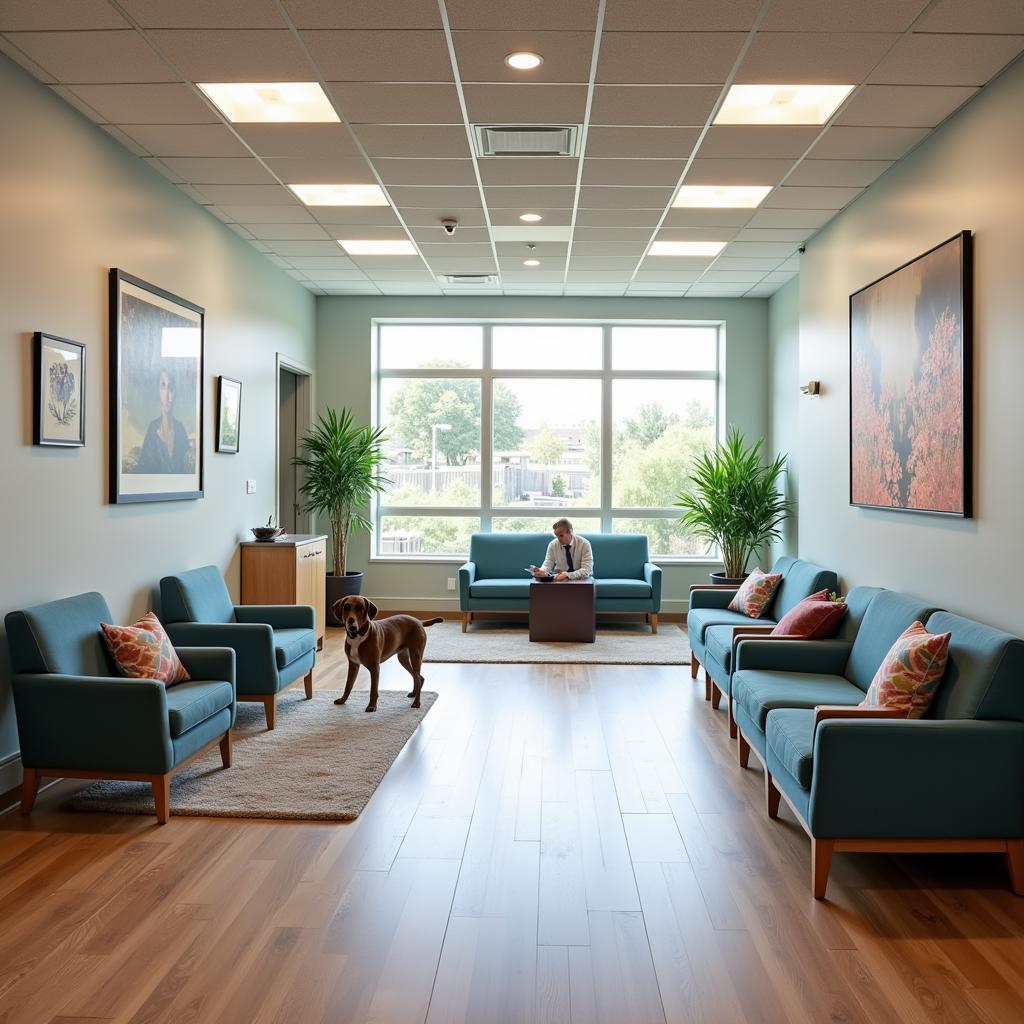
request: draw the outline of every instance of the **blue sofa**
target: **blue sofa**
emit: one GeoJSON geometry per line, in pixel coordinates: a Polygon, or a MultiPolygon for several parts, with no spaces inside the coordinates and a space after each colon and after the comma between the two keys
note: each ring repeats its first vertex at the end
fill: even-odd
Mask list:
{"type": "Polygon", "coordinates": [[[171,774],[187,761],[219,743],[224,769],[231,766],[231,729],[235,720],[235,657],[232,649],[177,648],[177,653],[192,679],[169,687],[159,680],[127,678],[119,674],[102,638],[100,623],[113,621],[102,595],[92,592],[9,613],[4,619],[13,673],[13,692],[23,767],[21,813],[31,812],[42,777],[146,781],[152,785],[158,823],[168,822],[171,774]]]}
{"type": "Polygon", "coordinates": [[[767,814],[774,819],[783,797],[812,841],[812,887],[815,898],[823,898],[834,852],[1000,852],[1006,857],[1014,892],[1024,893],[1024,641],[1001,631],[930,606],[924,601],[876,588],[857,588],[849,595],[855,638],[826,641],[743,639],[738,644],[732,686],[740,735],[739,760],[745,768],[751,749],[764,762],[767,814]],[[926,716],[915,721],[897,717],[890,709],[857,707],[892,643],[915,619],[923,622],[931,633],[951,632],[947,670],[926,716]]]}
{"type": "MultiPolygon", "coordinates": [[[[552,535],[545,533],[475,533],[471,538],[469,559],[459,570],[460,609],[463,617],[462,628],[465,633],[474,611],[528,611],[530,578],[524,571],[526,566],[542,564],[552,535]]],[[[643,613],[655,634],[661,603],[662,570],[649,561],[647,536],[642,534],[585,534],[593,549],[597,612],[643,613]]]]}

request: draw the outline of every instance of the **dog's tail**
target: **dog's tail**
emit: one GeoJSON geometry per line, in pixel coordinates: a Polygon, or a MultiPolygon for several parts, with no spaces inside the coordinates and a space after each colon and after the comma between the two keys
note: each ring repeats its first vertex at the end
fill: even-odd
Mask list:
{"type": "Polygon", "coordinates": [[[443,617],[435,617],[428,620],[421,621],[424,627],[432,626],[431,625],[443,623],[445,621],[443,617]]]}

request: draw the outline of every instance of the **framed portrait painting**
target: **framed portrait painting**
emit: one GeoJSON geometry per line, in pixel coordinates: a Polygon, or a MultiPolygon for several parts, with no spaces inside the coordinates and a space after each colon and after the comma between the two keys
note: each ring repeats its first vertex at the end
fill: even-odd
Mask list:
{"type": "Polygon", "coordinates": [[[86,353],[85,344],[37,331],[33,337],[34,395],[33,440],[35,445],[67,447],[79,447],[85,445],[85,371],[86,353]]]}
{"type": "Polygon", "coordinates": [[[216,450],[222,453],[238,454],[239,449],[240,427],[240,408],[241,382],[221,375],[218,379],[218,412],[216,450]]]}
{"type": "Polygon", "coordinates": [[[972,363],[972,236],[964,231],[850,295],[850,503],[855,506],[927,513],[966,518],[972,515],[971,367],[972,363]]]}
{"type": "Polygon", "coordinates": [[[204,308],[115,268],[110,271],[110,362],[111,404],[110,501],[115,504],[202,498],[203,494],[203,409],[202,394],[204,339],[204,308]]]}

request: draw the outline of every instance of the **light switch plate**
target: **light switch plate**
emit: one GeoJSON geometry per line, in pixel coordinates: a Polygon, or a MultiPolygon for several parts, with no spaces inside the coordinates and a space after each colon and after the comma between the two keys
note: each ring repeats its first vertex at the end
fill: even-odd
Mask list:
{"type": "Polygon", "coordinates": [[[456,591],[456,578],[447,578],[447,591],[456,591]]]}
{"type": "Polygon", "coordinates": [[[246,494],[254,494],[256,491],[256,479],[246,479],[246,494]]]}

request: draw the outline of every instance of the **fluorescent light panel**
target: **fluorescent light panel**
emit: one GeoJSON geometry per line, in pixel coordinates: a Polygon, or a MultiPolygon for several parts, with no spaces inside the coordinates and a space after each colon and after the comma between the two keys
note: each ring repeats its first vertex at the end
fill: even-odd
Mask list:
{"type": "Polygon", "coordinates": [[[654,241],[648,253],[649,256],[704,256],[709,257],[716,256],[725,246],[725,241],[654,241]]]}
{"type": "Polygon", "coordinates": [[[823,125],[853,89],[854,85],[750,84],[732,86],[714,121],[715,125],[823,125]]]}
{"type": "Polygon", "coordinates": [[[680,188],[672,205],[678,208],[753,208],[758,206],[771,190],[771,186],[684,186],[680,188]]]}
{"type": "Polygon", "coordinates": [[[306,206],[389,206],[388,201],[380,186],[372,184],[289,184],[289,187],[306,206]]]}
{"type": "Polygon", "coordinates": [[[416,255],[416,250],[411,241],[405,240],[344,239],[338,239],[338,244],[350,255],[416,255]]]}
{"type": "Polygon", "coordinates": [[[312,123],[339,122],[339,117],[320,85],[315,82],[286,82],[282,83],[197,83],[199,87],[232,123],[312,123]]]}

